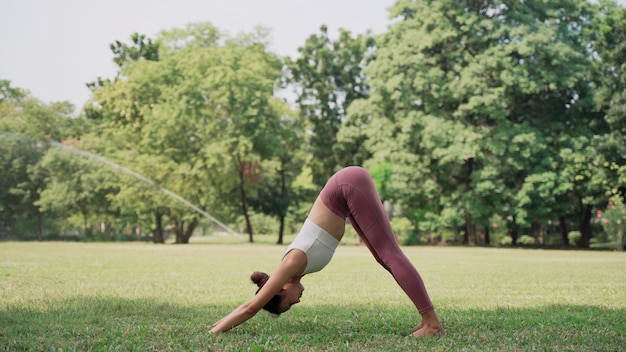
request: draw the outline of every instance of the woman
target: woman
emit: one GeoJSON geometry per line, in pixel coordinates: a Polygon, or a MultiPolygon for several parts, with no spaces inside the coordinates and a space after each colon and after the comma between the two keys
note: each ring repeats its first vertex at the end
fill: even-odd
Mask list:
{"type": "Polygon", "coordinates": [[[363,168],[354,166],[342,169],[331,177],[316,200],[300,232],[291,245],[287,248],[280,264],[271,276],[256,271],[251,278],[260,287],[255,297],[240,306],[212,326],[211,332],[225,332],[249,319],[263,308],[275,314],[280,314],[288,310],[293,305],[299,303],[304,288],[300,281],[304,275],[321,270],[329,262],[345,231],[345,220],[348,219],[362,240],[380,264],[391,273],[396,281],[413,302],[422,317],[422,322],[413,329],[412,336],[446,335],[436,314],[423,282],[418,272],[401,250],[392,231],[390,223],[377,193],[371,176],[363,168]]]}

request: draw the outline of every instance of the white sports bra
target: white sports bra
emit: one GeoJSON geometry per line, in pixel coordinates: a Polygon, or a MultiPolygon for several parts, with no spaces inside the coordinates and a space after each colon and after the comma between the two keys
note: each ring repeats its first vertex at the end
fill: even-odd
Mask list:
{"type": "Polygon", "coordinates": [[[307,264],[302,274],[303,275],[319,271],[329,263],[339,242],[339,241],[312,221],[307,218],[299,233],[291,244],[287,248],[283,254],[283,258],[287,253],[293,249],[298,249],[305,253],[307,260],[307,264]]]}

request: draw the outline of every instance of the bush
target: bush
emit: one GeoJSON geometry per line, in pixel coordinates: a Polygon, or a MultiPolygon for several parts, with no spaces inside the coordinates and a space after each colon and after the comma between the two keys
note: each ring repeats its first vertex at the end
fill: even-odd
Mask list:
{"type": "Polygon", "coordinates": [[[531,236],[527,235],[523,235],[519,237],[517,243],[521,245],[534,245],[536,242],[535,238],[531,236]]]}
{"type": "Polygon", "coordinates": [[[572,231],[568,233],[568,240],[570,244],[570,245],[577,246],[579,242],[582,235],[580,231],[572,231]]]}
{"type": "Polygon", "coordinates": [[[501,246],[510,246],[512,243],[512,239],[510,236],[506,235],[500,238],[497,243],[501,246]]]}
{"type": "Polygon", "coordinates": [[[611,239],[606,232],[599,230],[601,231],[594,231],[593,234],[593,238],[590,239],[590,244],[595,243],[604,243],[611,242],[611,239]]]}
{"type": "Polygon", "coordinates": [[[597,217],[601,222],[603,228],[613,243],[616,250],[620,251],[624,251],[624,234],[626,231],[626,208],[623,203],[621,198],[617,197],[613,197],[609,202],[605,210],[597,210],[597,217]]]}
{"type": "Polygon", "coordinates": [[[398,241],[400,243],[404,245],[415,245],[421,242],[418,235],[415,230],[415,228],[409,219],[405,217],[395,217],[391,219],[391,226],[398,241]]]}
{"type": "Polygon", "coordinates": [[[560,234],[549,234],[544,237],[544,242],[543,244],[547,246],[559,246],[563,245],[563,240],[560,234]]]}
{"type": "Polygon", "coordinates": [[[110,237],[109,234],[104,232],[98,231],[92,232],[94,231],[86,231],[86,232],[83,237],[84,242],[103,242],[110,241],[110,237]]]}
{"type": "Polygon", "coordinates": [[[458,243],[462,241],[464,232],[462,231],[456,232],[455,230],[448,228],[444,228],[439,232],[440,236],[440,242],[449,243],[458,243]]]}
{"type": "MultiPolygon", "coordinates": [[[[251,225],[255,234],[269,234],[273,235],[278,233],[280,225],[276,218],[271,217],[260,213],[250,212],[250,219],[251,225]]],[[[247,233],[246,228],[246,224],[244,216],[240,216],[237,220],[237,228],[240,233],[247,233]]]]}

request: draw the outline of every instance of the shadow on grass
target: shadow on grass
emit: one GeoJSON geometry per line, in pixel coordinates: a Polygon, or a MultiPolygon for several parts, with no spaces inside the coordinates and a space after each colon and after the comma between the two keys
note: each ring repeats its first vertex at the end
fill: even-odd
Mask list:
{"type": "Polygon", "coordinates": [[[321,350],[354,351],[394,351],[422,349],[447,351],[454,350],[496,351],[507,350],[573,350],[618,351],[626,348],[626,310],[587,306],[558,305],[526,308],[502,308],[491,310],[440,309],[439,313],[449,335],[445,338],[417,339],[404,339],[418,321],[417,315],[413,310],[399,309],[397,305],[335,305],[297,306],[277,319],[264,311],[250,321],[228,333],[215,335],[208,333],[210,325],[229,312],[233,307],[213,305],[192,306],[184,303],[89,297],[43,303],[36,309],[3,307],[0,311],[0,350],[135,350],[139,351],[196,350],[316,351],[321,350]]]}

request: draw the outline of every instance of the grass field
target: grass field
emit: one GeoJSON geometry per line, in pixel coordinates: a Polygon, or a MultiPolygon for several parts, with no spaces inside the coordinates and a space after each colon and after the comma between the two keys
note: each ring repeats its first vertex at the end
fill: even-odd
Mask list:
{"type": "Polygon", "coordinates": [[[301,303],[277,319],[264,312],[229,333],[215,335],[207,333],[210,325],[254,294],[255,286],[247,279],[253,270],[272,271],[280,259],[284,247],[268,244],[222,244],[156,245],[145,243],[8,243],[0,243],[0,350],[19,351],[97,350],[152,351],[188,350],[217,351],[521,351],[626,351],[626,253],[442,247],[405,247],[405,251],[421,272],[447,332],[446,337],[420,339],[404,338],[418,321],[416,310],[387,272],[376,263],[365,247],[351,245],[339,247],[327,269],[302,279],[306,289],[301,303]]]}

